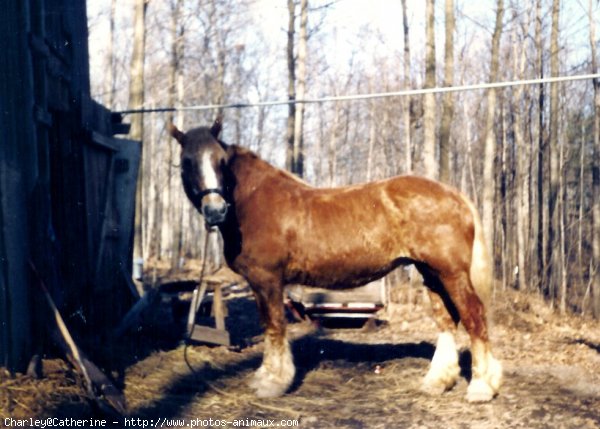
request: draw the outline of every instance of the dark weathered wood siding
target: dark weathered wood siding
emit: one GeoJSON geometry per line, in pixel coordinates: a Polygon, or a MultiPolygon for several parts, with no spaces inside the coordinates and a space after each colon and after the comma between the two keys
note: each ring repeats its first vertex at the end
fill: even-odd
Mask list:
{"type": "Polygon", "coordinates": [[[18,372],[25,368],[31,355],[44,350],[47,319],[44,306],[29,268],[29,261],[33,262],[54,297],[70,327],[87,337],[101,338],[117,323],[119,314],[126,310],[132,298],[126,279],[129,275],[135,184],[139,159],[140,143],[113,137],[113,129],[123,129],[111,112],[90,99],[86,6],[84,0],[6,0],[0,12],[0,364],[18,372]]]}

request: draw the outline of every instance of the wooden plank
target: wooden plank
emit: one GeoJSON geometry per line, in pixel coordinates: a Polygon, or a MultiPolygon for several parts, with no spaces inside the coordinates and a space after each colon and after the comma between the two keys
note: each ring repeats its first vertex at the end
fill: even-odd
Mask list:
{"type": "MultiPolygon", "coordinates": [[[[141,156],[141,142],[124,139],[113,139],[112,143],[120,149],[116,155],[115,164],[121,167],[116,170],[114,185],[115,187],[115,208],[120,218],[118,243],[116,251],[131,278],[132,264],[130,252],[130,246],[134,235],[133,226],[135,205],[134,203],[139,164],[141,156]],[[127,168],[122,168],[125,161],[127,168]]],[[[138,289],[140,295],[142,291],[138,289]]]]}
{"type": "Polygon", "coordinates": [[[34,103],[34,76],[27,31],[32,12],[26,1],[2,2],[0,33],[0,57],[2,76],[0,87],[0,136],[0,226],[0,339],[0,366],[5,366],[11,371],[25,371],[31,355],[33,341],[39,338],[31,333],[34,302],[30,295],[30,274],[26,263],[33,241],[28,229],[31,217],[29,195],[37,178],[39,165],[35,127],[32,111],[34,103]]]}
{"type": "Polygon", "coordinates": [[[230,337],[229,333],[225,330],[217,329],[201,325],[195,325],[192,332],[191,340],[206,343],[217,344],[226,346],[230,346],[230,337]]]}
{"type": "Polygon", "coordinates": [[[28,262],[37,279],[39,288],[41,289],[52,314],[58,331],[58,335],[62,341],[58,341],[69,360],[80,372],[84,379],[87,392],[96,402],[102,410],[110,415],[117,416],[123,416],[126,412],[126,407],[125,398],[123,394],[87,356],[82,351],[75,342],[44,283],[32,262],[28,262]]]}
{"type": "Polygon", "coordinates": [[[116,152],[120,149],[115,143],[114,138],[107,136],[95,131],[91,131],[91,139],[90,141],[103,148],[116,152]]]}
{"type": "Polygon", "coordinates": [[[215,318],[215,325],[218,330],[225,330],[225,319],[224,321],[225,316],[223,306],[224,308],[221,285],[216,285],[214,289],[213,307],[215,318]]]}
{"type": "Polygon", "coordinates": [[[52,127],[53,123],[53,118],[51,114],[43,107],[35,105],[34,108],[34,118],[37,123],[45,126],[49,128],[52,127]]]}

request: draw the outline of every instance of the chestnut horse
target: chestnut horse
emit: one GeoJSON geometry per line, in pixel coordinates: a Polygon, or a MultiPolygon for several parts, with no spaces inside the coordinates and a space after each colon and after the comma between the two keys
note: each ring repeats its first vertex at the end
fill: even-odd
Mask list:
{"type": "Polygon", "coordinates": [[[265,331],[265,345],[262,365],[255,373],[250,384],[259,397],[279,396],[287,391],[294,379],[295,367],[286,334],[283,300],[285,284],[301,284],[333,289],[352,288],[380,278],[401,264],[413,263],[423,276],[430,295],[434,318],[440,331],[430,368],[423,381],[422,390],[432,394],[439,394],[453,387],[459,376],[458,355],[454,337],[458,322],[462,322],[471,339],[472,375],[465,399],[471,402],[490,401],[498,393],[502,376],[502,364],[492,356],[489,342],[486,313],[491,287],[491,262],[486,251],[480,219],[472,203],[456,190],[437,182],[414,176],[402,176],[366,184],[330,189],[316,189],[287,172],[272,166],[247,149],[219,141],[221,125],[219,118],[213,126],[196,128],[184,133],[170,123],[170,133],[180,143],[183,186],[188,197],[210,226],[218,226],[224,240],[224,256],[230,268],[244,277],[252,288],[265,331]]]}

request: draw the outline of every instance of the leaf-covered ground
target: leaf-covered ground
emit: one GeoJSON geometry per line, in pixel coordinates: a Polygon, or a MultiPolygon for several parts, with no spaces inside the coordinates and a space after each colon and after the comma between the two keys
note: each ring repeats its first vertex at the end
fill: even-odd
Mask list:
{"type": "MultiPolygon", "coordinates": [[[[433,354],[437,332],[425,305],[395,304],[387,309],[385,323],[368,325],[360,329],[314,329],[303,323],[289,325],[297,371],[296,383],[287,395],[274,399],[256,399],[246,384],[253,370],[259,366],[261,357],[260,330],[252,298],[241,294],[228,300],[229,314],[227,321],[235,347],[190,346],[186,353],[193,372],[184,361],[184,347],[178,344],[162,345],[162,349],[128,357],[121,379],[128,404],[130,418],[144,418],[148,424],[206,425],[212,420],[214,427],[230,422],[285,424],[297,420],[302,428],[600,428],[600,324],[590,320],[554,314],[539,298],[509,291],[496,294],[493,315],[492,339],[495,353],[504,363],[505,377],[500,395],[489,404],[472,405],[464,400],[469,372],[468,338],[462,328],[458,336],[463,376],[454,389],[437,398],[420,393],[419,386],[433,354]]],[[[78,376],[59,360],[45,361],[46,378],[38,381],[24,376],[14,377],[0,376],[0,416],[5,417],[93,417],[94,409],[81,393],[78,376]]],[[[123,349],[131,352],[144,343],[144,332],[123,349]]],[[[164,336],[170,329],[158,327],[164,336]]]]}

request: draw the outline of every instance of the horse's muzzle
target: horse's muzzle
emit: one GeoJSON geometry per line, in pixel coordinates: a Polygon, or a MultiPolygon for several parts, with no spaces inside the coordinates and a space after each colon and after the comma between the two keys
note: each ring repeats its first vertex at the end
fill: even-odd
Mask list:
{"type": "Polygon", "coordinates": [[[206,204],[202,206],[202,213],[205,219],[206,223],[210,226],[215,226],[225,221],[227,215],[228,207],[226,203],[221,204],[206,204]]]}

